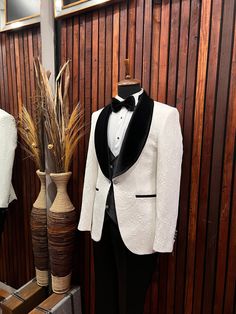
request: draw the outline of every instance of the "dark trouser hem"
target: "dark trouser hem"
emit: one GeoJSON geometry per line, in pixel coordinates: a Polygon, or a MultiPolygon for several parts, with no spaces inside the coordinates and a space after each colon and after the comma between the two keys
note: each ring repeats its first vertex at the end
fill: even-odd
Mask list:
{"type": "Polygon", "coordinates": [[[1,236],[4,228],[4,224],[6,217],[7,208],[0,208],[0,242],[1,240],[1,236]]]}
{"type": "Polygon", "coordinates": [[[139,255],[133,253],[127,249],[123,242],[118,228],[109,217],[106,213],[106,218],[104,223],[102,237],[99,242],[93,242],[94,246],[95,281],[95,314],[143,314],[146,294],[148,288],[156,265],[157,258],[157,254],[139,255]]]}

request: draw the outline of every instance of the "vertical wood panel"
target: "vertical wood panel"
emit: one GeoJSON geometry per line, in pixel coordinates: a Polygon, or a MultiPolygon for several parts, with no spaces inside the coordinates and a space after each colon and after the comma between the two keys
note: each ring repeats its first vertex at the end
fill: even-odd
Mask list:
{"type": "Polygon", "coordinates": [[[143,57],[143,53],[144,45],[143,47],[144,33],[144,7],[145,3],[141,0],[137,0],[136,9],[136,25],[135,44],[135,73],[134,71],[135,78],[139,79],[141,82],[142,78],[142,73],[143,57]]]}
{"type": "Polygon", "coordinates": [[[127,57],[127,30],[128,26],[127,19],[128,19],[127,12],[127,2],[123,1],[120,5],[121,6],[120,9],[120,35],[119,37],[120,41],[119,46],[120,44],[119,62],[120,66],[119,67],[119,80],[121,80],[125,78],[125,74],[124,59],[128,58],[127,57]]]}
{"type": "Polygon", "coordinates": [[[114,97],[117,93],[117,85],[119,78],[118,79],[119,71],[118,69],[119,65],[119,7],[117,4],[114,8],[113,19],[113,49],[112,68],[112,96],[114,97]]]}
{"type": "Polygon", "coordinates": [[[168,0],[164,0],[163,2],[162,0],[161,11],[161,24],[160,45],[160,51],[159,72],[159,76],[158,97],[159,101],[166,103],[166,99],[167,77],[168,61],[169,43],[169,39],[170,7],[170,3],[168,0]]]}
{"type": "Polygon", "coordinates": [[[99,44],[98,48],[99,54],[99,76],[98,87],[99,85],[98,93],[99,101],[98,99],[99,108],[103,107],[105,102],[105,63],[104,65],[105,59],[105,9],[102,9],[99,13],[99,44]]]}
{"type": "Polygon", "coordinates": [[[2,105],[4,106],[3,108],[7,106],[11,106],[9,104],[9,94],[8,85],[7,64],[6,46],[6,34],[3,34],[2,37],[2,45],[3,63],[3,69],[2,69],[4,77],[4,81],[2,83],[4,84],[5,96],[5,103],[2,105]]]}
{"type": "MultiPolygon", "coordinates": [[[[169,43],[170,27],[170,12],[171,6],[169,0],[163,0],[161,6],[161,16],[160,45],[159,66],[158,95],[158,101],[165,103],[167,94],[168,66],[169,43]]],[[[159,270],[160,272],[159,281],[159,285],[162,287],[159,291],[159,295],[158,312],[162,313],[166,313],[167,299],[167,286],[168,260],[168,256],[164,256],[160,261],[160,266],[159,270]]]]}
{"type": "Polygon", "coordinates": [[[151,52],[152,48],[151,44],[152,32],[152,27],[153,23],[152,20],[152,2],[153,1],[149,0],[144,2],[144,16],[143,37],[143,51],[142,72],[142,84],[143,88],[147,91],[148,94],[150,94],[150,77],[151,57],[151,52]]]}
{"type": "Polygon", "coordinates": [[[203,129],[202,152],[202,165],[200,177],[200,184],[199,193],[201,196],[199,200],[197,233],[196,250],[195,277],[194,292],[194,313],[201,313],[201,306],[203,283],[204,278],[205,248],[206,247],[201,244],[206,242],[207,222],[207,212],[209,192],[209,186],[212,150],[212,139],[214,123],[215,101],[215,97],[217,85],[218,55],[219,51],[220,29],[220,22],[222,10],[222,1],[214,1],[212,8],[210,41],[209,46],[208,68],[207,79],[205,105],[205,121],[203,129]]]}
{"type": "Polygon", "coordinates": [[[199,178],[201,163],[202,132],[203,126],[205,87],[206,81],[207,61],[208,51],[209,29],[210,20],[211,2],[206,0],[202,2],[200,32],[200,38],[198,60],[197,79],[195,104],[194,123],[193,145],[192,160],[191,178],[190,207],[188,231],[188,243],[187,266],[186,288],[185,303],[185,314],[190,313],[192,309],[193,289],[193,283],[195,256],[196,235],[198,199],[199,189],[199,178]]]}
{"type": "Polygon", "coordinates": [[[230,224],[229,239],[227,261],[227,267],[225,283],[225,289],[224,308],[224,312],[227,313],[233,312],[233,307],[235,303],[235,295],[236,289],[235,284],[236,276],[235,272],[236,254],[236,224],[234,223],[236,220],[236,161],[235,157],[236,151],[236,141],[233,137],[236,133],[236,112],[235,108],[236,100],[236,91],[235,87],[236,77],[236,26],[234,23],[234,44],[232,58],[232,64],[230,85],[229,104],[227,125],[227,129],[226,138],[230,139],[226,143],[225,163],[227,168],[226,172],[228,175],[228,169],[230,169],[233,162],[232,184],[231,193],[230,199],[225,198],[225,202],[230,202],[230,218],[229,216],[230,224]],[[231,155],[233,153],[234,157],[231,155]]]}
{"type": "MultiPolygon", "coordinates": [[[[105,65],[106,70],[105,81],[105,104],[108,104],[111,98],[111,94],[112,76],[112,32],[106,32],[106,48],[105,65]]],[[[106,29],[112,29],[112,8],[110,7],[109,6],[106,12],[106,29]]]]}
{"type": "MultiPolygon", "coordinates": [[[[71,69],[72,70],[73,90],[72,102],[72,106],[75,106],[79,101],[79,77],[78,73],[79,67],[79,21],[78,17],[76,17],[73,22],[73,49],[71,69]]],[[[75,151],[75,153],[73,157],[73,184],[72,188],[73,190],[73,194],[76,193],[79,183],[79,175],[74,175],[79,173],[78,160],[79,150],[78,146],[75,151]]],[[[80,198],[76,198],[74,205],[77,209],[80,202],[81,202],[80,198]]]]}
{"type": "MultiPolygon", "coordinates": [[[[181,7],[180,27],[179,40],[179,53],[178,62],[177,85],[177,91],[176,106],[180,113],[180,120],[183,127],[184,143],[188,147],[187,152],[185,149],[182,172],[182,181],[180,199],[180,205],[179,220],[177,228],[178,232],[178,240],[176,248],[176,267],[175,302],[175,313],[182,314],[184,311],[184,299],[185,277],[184,275],[185,271],[185,257],[187,241],[186,242],[187,219],[187,208],[188,204],[187,193],[189,178],[189,169],[188,165],[190,161],[190,153],[191,145],[188,144],[191,142],[191,132],[189,135],[189,129],[192,125],[189,125],[184,129],[185,108],[185,104],[187,106],[186,96],[187,86],[188,53],[189,41],[190,10],[190,1],[183,1],[181,7]]],[[[191,121],[190,117],[191,112],[185,113],[188,114],[188,122],[191,121]]]]}
{"type": "MultiPolygon", "coordinates": [[[[180,2],[177,1],[172,4],[171,8],[170,31],[169,53],[168,66],[168,78],[167,101],[168,105],[174,105],[176,100],[177,73],[178,59],[178,51],[179,41],[177,40],[179,37],[180,13],[180,2]]],[[[174,313],[175,291],[175,284],[176,262],[176,251],[174,251],[173,254],[168,257],[168,269],[167,290],[166,313],[174,313]]]]}
{"type": "Polygon", "coordinates": [[[94,12],[93,14],[92,21],[92,33],[93,37],[92,42],[92,87],[92,96],[93,94],[92,101],[92,111],[96,111],[97,110],[98,102],[98,36],[99,32],[98,23],[98,12],[94,12]]]}
{"type": "Polygon", "coordinates": [[[158,83],[159,79],[158,70],[159,61],[160,45],[160,25],[161,19],[160,21],[161,15],[161,6],[159,5],[154,5],[153,8],[153,15],[152,20],[153,18],[152,35],[152,40],[151,45],[152,43],[151,60],[151,78],[150,95],[153,99],[157,99],[158,95],[158,83]]]}
{"type": "Polygon", "coordinates": [[[129,1],[128,14],[128,32],[127,36],[129,40],[128,41],[128,56],[127,56],[130,60],[131,77],[134,77],[135,69],[135,43],[136,23],[136,0],[132,1],[129,1]]]}

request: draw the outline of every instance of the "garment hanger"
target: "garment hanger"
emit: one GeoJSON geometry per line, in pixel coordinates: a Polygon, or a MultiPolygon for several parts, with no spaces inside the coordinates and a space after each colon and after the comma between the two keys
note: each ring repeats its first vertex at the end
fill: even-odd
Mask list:
{"type": "Polygon", "coordinates": [[[119,82],[118,83],[118,95],[124,99],[131,95],[140,91],[141,89],[141,83],[139,80],[132,78],[131,79],[130,70],[130,63],[129,59],[125,59],[124,61],[125,65],[125,79],[124,79],[119,82]]]}

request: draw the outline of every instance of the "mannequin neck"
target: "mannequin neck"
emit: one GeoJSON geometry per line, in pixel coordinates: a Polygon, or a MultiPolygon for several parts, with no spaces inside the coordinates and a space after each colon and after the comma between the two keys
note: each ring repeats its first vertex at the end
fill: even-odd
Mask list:
{"type": "Polygon", "coordinates": [[[119,86],[118,84],[118,96],[119,96],[124,99],[131,95],[136,93],[140,91],[141,90],[141,86],[138,82],[138,84],[132,85],[121,85],[119,86]]]}

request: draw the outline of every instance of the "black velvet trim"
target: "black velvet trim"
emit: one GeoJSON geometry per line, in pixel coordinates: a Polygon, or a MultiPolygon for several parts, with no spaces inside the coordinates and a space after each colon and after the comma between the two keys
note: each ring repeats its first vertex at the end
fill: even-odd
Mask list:
{"type": "Polygon", "coordinates": [[[135,110],[133,114],[126,132],[118,158],[117,165],[116,169],[115,169],[113,177],[117,177],[127,171],[138,159],[142,151],[148,137],[150,129],[152,119],[154,102],[144,91],[141,95],[135,110]]]}
{"type": "Polygon", "coordinates": [[[95,139],[94,137],[95,143],[95,148],[98,161],[101,169],[105,177],[106,176],[109,180],[109,163],[108,148],[107,133],[107,129],[109,117],[111,112],[112,112],[111,107],[111,105],[107,105],[109,106],[104,107],[99,116],[96,124],[95,133],[95,139]]]}

